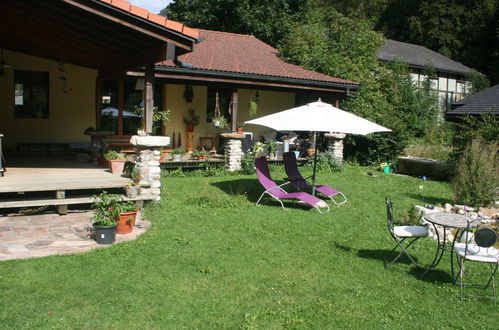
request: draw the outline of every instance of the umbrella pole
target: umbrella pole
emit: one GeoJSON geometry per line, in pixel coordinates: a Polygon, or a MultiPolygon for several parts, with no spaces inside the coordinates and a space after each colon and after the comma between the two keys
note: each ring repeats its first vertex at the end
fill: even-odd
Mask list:
{"type": "Polygon", "coordinates": [[[315,183],[316,173],[317,155],[317,132],[315,132],[314,143],[315,144],[314,147],[315,151],[314,156],[314,162],[312,180],[312,185],[313,187],[312,192],[315,197],[315,183]]]}

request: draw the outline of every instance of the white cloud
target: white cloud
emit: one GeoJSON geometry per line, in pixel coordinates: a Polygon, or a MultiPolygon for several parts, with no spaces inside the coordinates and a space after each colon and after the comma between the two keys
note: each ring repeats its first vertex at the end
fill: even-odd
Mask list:
{"type": "Polygon", "coordinates": [[[149,10],[149,11],[157,14],[158,13],[170,3],[174,1],[172,0],[129,0],[129,2],[136,6],[149,10]]]}

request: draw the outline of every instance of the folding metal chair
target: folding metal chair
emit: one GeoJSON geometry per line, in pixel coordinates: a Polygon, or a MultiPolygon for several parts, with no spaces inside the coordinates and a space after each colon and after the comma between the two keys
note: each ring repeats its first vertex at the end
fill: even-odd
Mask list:
{"type": "Polygon", "coordinates": [[[388,229],[392,237],[396,243],[394,247],[390,252],[391,253],[397,249],[401,249],[400,253],[391,261],[386,263],[386,268],[390,268],[404,253],[408,258],[416,267],[421,268],[414,259],[407,251],[418,239],[428,236],[428,230],[426,226],[394,226],[393,211],[393,203],[389,197],[385,197],[386,208],[387,212],[387,223],[388,229]]]}
{"type": "Polygon", "coordinates": [[[497,246],[498,238],[497,230],[499,222],[495,221],[495,226],[489,223],[483,223],[473,229],[469,221],[464,237],[465,242],[455,243],[454,250],[459,261],[459,277],[460,293],[461,299],[464,297],[472,297],[493,300],[496,304],[496,294],[495,281],[494,277],[499,265],[499,250],[497,246]],[[469,270],[465,270],[465,262],[475,262],[484,263],[489,265],[490,275],[486,285],[471,283],[464,283],[463,278],[469,270]],[[493,296],[469,294],[464,294],[464,287],[477,287],[486,290],[491,284],[493,296]]]}

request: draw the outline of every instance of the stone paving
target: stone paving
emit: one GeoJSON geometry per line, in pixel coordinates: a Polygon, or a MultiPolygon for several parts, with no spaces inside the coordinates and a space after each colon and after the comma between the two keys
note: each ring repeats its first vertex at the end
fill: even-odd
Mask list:
{"type": "MultiPolygon", "coordinates": [[[[4,260],[34,258],[62,254],[72,254],[84,252],[95,248],[108,247],[112,245],[99,245],[93,239],[93,230],[90,222],[92,215],[92,211],[76,212],[71,212],[66,215],[51,214],[35,215],[17,215],[0,217],[0,261],[4,260]]],[[[128,234],[117,234],[115,244],[119,242],[133,240],[149,229],[151,225],[149,221],[141,220],[138,216],[134,230],[128,234]]]]}

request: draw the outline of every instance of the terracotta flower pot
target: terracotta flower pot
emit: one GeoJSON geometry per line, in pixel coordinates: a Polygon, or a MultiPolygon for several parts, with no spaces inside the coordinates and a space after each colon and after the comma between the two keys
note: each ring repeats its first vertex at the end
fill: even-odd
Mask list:
{"type": "Polygon", "coordinates": [[[236,133],[241,134],[245,133],[244,132],[244,129],[242,128],[236,128],[236,133]]]}
{"type": "Polygon", "coordinates": [[[123,160],[109,160],[109,167],[111,171],[112,174],[122,174],[123,172],[125,161],[123,160]]]}
{"type": "Polygon", "coordinates": [[[120,234],[124,234],[132,232],[136,219],[137,211],[132,211],[134,212],[119,213],[119,217],[115,220],[117,221],[116,233],[120,234]]]}
{"type": "Polygon", "coordinates": [[[310,149],[306,149],[307,155],[309,156],[313,156],[315,152],[315,149],[309,148],[310,149]]]}

